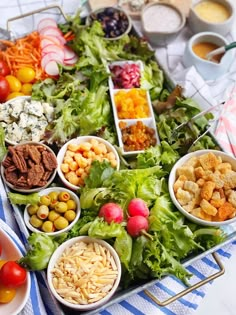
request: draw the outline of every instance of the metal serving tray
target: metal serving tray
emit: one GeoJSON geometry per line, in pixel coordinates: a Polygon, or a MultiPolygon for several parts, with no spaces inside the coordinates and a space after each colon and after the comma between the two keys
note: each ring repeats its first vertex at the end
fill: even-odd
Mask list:
{"type": "MultiPolygon", "coordinates": [[[[222,229],[226,235],[225,241],[210,249],[201,253],[187,257],[186,259],[182,261],[182,265],[186,267],[208,255],[212,255],[218,267],[218,271],[215,273],[187,288],[166,300],[161,301],[150,292],[148,290],[152,285],[156,284],[159,280],[153,279],[147,282],[136,285],[124,290],[118,290],[111,300],[101,307],[88,312],[79,312],[65,307],[58,302],[51,294],[49,288],[47,294],[45,294],[45,287],[42,291],[42,295],[45,302],[51,303],[55,303],[55,310],[57,315],[62,314],[66,315],[81,314],[90,315],[97,314],[108,307],[115,303],[117,303],[132,295],[142,291],[153,300],[153,302],[161,306],[165,306],[173,302],[196,289],[224,274],[225,270],[216,252],[218,250],[224,246],[236,240],[236,223],[228,225],[222,226],[222,229]]],[[[25,238],[26,246],[27,244],[27,239],[29,235],[29,231],[24,222],[22,210],[17,206],[13,205],[12,207],[18,224],[21,231],[25,238]]],[[[52,6],[42,8],[17,17],[12,18],[8,20],[7,27],[8,34],[11,34],[10,29],[10,22],[48,9],[54,8],[58,9],[65,20],[66,20],[66,16],[61,7],[52,5],[52,6]]],[[[164,73],[165,79],[165,87],[170,90],[176,85],[171,79],[163,67],[159,64],[157,59],[157,62],[164,73]]],[[[133,26],[132,32],[139,37],[141,36],[140,31],[133,26]]],[[[44,270],[41,274],[41,280],[44,279],[47,286],[46,275],[44,270]]],[[[210,134],[218,146],[221,148],[217,140],[210,131],[210,134]]],[[[5,191],[9,191],[8,186],[5,191]]]]}

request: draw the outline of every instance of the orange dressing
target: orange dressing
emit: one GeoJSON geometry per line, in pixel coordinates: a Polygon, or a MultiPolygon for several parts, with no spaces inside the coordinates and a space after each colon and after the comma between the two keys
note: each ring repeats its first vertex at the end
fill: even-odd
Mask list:
{"type": "MultiPolygon", "coordinates": [[[[201,43],[194,44],[192,47],[193,52],[199,57],[203,59],[207,60],[207,59],[206,55],[210,52],[220,47],[218,45],[208,42],[199,42],[201,43]]],[[[218,63],[219,63],[223,55],[224,54],[219,54],[212,57],[211,61],[218,63]]]]}

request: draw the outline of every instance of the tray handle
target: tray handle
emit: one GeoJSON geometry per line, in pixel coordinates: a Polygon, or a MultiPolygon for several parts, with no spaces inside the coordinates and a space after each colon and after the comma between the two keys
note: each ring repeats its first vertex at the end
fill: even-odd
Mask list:
{"type": "Polygon", "coordinates": [[[65,21],[67,21],[68,20],[66,15],[61,6],[57,5],[53,4],[55,5],[51,5],[41,8],[37,9],[21,15],[14,17],[11,18],[7,20],[7,31],[10,32],[10,22],[15,21],[15,20],[23,18],[31,15],[39,13],[46,10],[55,8],[59,10],[62,16],[64,17],[65,21]]]}
{"type": "Polygon", "coordinates": [[[148,297],[152,299],[153,302],[160,306],[165,306],[175,301],[180,298],[196,289],[209,282],[219,277],[224,274],[225,270],[225,269],[222,263],[219,258],[219,256],[215,253],[212,254],[212,255],[220,270],[217,272],[204,279],[197,283],[189,287],[173,296],[167,299],[168,300],[161,301],[157,298],[145,288],[144,292],[148,297]]]}

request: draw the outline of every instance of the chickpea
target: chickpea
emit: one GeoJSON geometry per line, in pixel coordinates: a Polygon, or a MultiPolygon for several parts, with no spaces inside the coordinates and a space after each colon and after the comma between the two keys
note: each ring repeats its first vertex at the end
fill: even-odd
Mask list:
{"type": "Polygon", "coordinates": [[[68,173],[70,169],[69,166],[70,165],[66,163],[62,163],[60,167],[62,172],[64,173],[68,173]]]}
{"type": "Polygon", "coordinates": [[[79,177],[83,174],[84,170],[83,168],[78,168],[76,172],[76,175],[79,177]]]}
{"type": "Polygon", "coordinates": [[[101,148],[98,144],[97,146],[94,146],[94,150],[95,154],[100,155],[102,154],[102,146],[101,148]]]}
{"type": "Polygon", "coordinates": [[[114,160],[116,159],[115,154],[112,152],[108,152],[105,156],[109,161],[114,160]]]}
{"type": "Polygon", "coordinates": [[[61,230],[65,228],[69,225],[69,223],[67,219],[61,216],[54,221],[54,225],[57,230],[61,230]]]}
{"type": "Polygon", "coordinates": [[[97,139],[91,139],[90,144],[91,142],[92,147],[97,146],[99,143],[97,139]]]}
{"type": "Polygon", "coordinates": [[[74,157],[75,153],[76,152],[74,152],[67,150],[65,154],[65,157],[74,157]]]}
{"type": "Polygon", "coordinates": [[[67,206],[68,210],[75,210],[76,208],[76,202],[72,199],[71,199],[67,201],[67,206]]]}
{"type": "Polygon", "coordinates": [[[42,220],[48,217],[49,211],[49,210],[48,206],[44,205],[40,205],[38,210],[37,213],[38,218],[42,219],[42,220]]]}
{"type": "Polygon", "coordinates": [[[52,222],[50,221],[47,221],[43,222],[41,229],[43,231],[47,233],[52,232],[54,231],[54,227],[52,222]]]}
{"type": "Polygon", "coordinates": [[[74,152],[78,151],[79,149],[79,145],[74,143],[70,143],[69,145],[68,143],[67,150],[74,152]]]}
{"type": "Polygon", "coordinates": [[[51,210],[50,212],[49,210],[48,220],[52,222],[53,222],[60,216],[59,213],[53,210],[51,210]]]}
{"type": "Polygon", "coordinates": [[[55,207],[55,211],[57,211],[59,213],[63,213],[67,211],[67,204],[65,202],[61,201],[59,201],[55,207]]]}
{"type": "Polygon", "coordinates": [[[81,143],[80,146],[80,150],[85,151],[90,151],[92,146],[92,144],[88,142],[83,142],[85,143],[81,143]]]}
{"type": "Polygon", "coordinates": [[[74,156],[74,160],[77,162],[78,166],[82,157],[82,154],[81,153],[76,153],[74,156]]]}
{"type": "Polygon", "coordinates": [[[117,160],[110,160],[111,166],[115,168],[117,167],[117,160]]]}
{"type": "Polygon", "coordinates": [[[64,163],[69,165],[69,164],[73,162],[73,158],[71,157],[64,157],[63,161],[63,165],[64,163]]]}
{"type": "Polygon", "coordinates": [[[41,196],[40,199],[40,204],[42,205],[49,206],[51,202],[51,199],[49,195],[44,195],[46,196],[41,196]]]}
{"type": "Polygon", "coordinates": [[[65,218],[70,222],[71,222],[75,219],[76,215],[76,212],[72,210],[67,210],[64,215],[65,218]]]}
{"type": "Polygon", "coordinates": [[[77,170],[78,169],[78,165],[76,161],[74,161],[69,164],[69,169],[73,171],[77,170]]]}
{"type": "Polygon", "coordinates": [[[38,205],[29,205],[27,208],[28,214],[31,215],[36,214],[39,207],[38,205]]]}
{"type": "Polygon", "coordinates": [[[61,201],[68,202],[66,201],[70,200],[71,197],[69,193],[65,191],[61,192],[60,192],[58,196],[58,200],[61,201]]]}
{"type": "Polygon", "coordinates": [[[31,216],[29,221],[32,226],[36,228],[40,228],[42,225],[43,223],[43,219],[42,221],[41,219],[37,217],[37,214],[36,216],[35,214],[31,216]]]}
{"type": "Polygon", "coordinates": [[[69,172],[67,175],[69,176],[65,176],[68,181],[72,184],[76,186],[78,186],[79,178],[76,174],[75,172],[69,172]]]}
{"type": "Polygon", "coordinates": [[[78,164],[80,166],[78,167],[85,168],[86,167],[88,163],[86,158],[82,157],[78,164]]]}

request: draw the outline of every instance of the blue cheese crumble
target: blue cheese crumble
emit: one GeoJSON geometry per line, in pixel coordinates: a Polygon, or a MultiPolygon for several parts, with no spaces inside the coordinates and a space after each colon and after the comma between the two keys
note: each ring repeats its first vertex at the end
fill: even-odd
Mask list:
{"type": "Polygon", "coordinates": [[[17,98],[8,103],[1,104],[0,119],[0,124],[3,128],[5,132],[5,136],[6,140],[15,143],[19,143],[27,141],[33,141],[38,142],[42,140],[44,136],[45,130],[47,126],[53,119],[54,112],[54,108],[51,104],[34,100],[21,98],[17,99],[17,98]]]}

